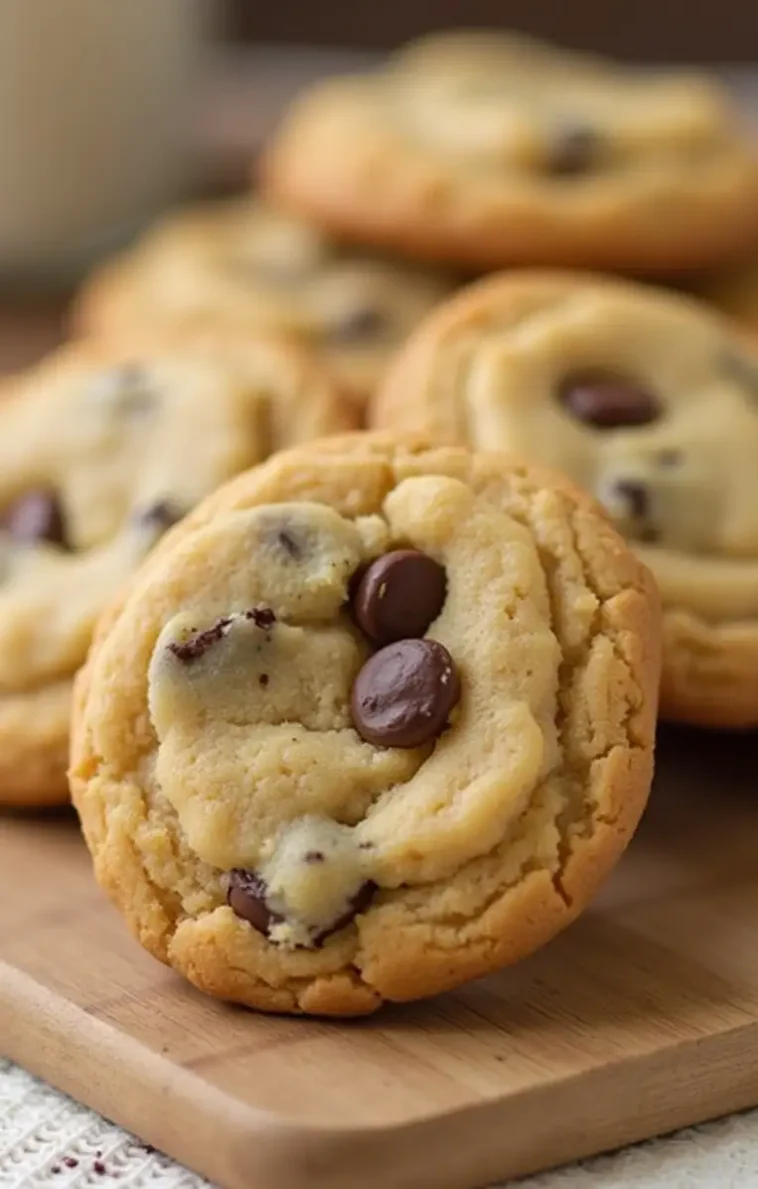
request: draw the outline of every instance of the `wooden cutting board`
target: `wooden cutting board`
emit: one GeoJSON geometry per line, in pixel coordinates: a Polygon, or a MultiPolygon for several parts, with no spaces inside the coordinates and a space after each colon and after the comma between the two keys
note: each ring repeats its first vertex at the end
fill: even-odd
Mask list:
{"type": "Polygon", "coordinates": [[[0,1051],[227,1189],[466,1189],[607,1149],[758,1102],[758,801],[755,736],[724,738],[670,730],[662,739],[655,796],[643,828],[599,901],[573,928],[524,965],[424,1005],[391,1008],[370,1021],[339,1023],[263,1017],[205,999],[140,950],[92,882],[86,854],[70,817],[0,819],[0,1051]]]}

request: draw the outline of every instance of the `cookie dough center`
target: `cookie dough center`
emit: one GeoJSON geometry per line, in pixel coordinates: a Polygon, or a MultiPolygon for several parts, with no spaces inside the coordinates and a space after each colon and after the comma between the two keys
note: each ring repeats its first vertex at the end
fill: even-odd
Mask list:
{"type": "MultiPolygon", "coordinates": [[[[159,741],[156,784],[176,809],[190,848],[221,872],[248,871],[248,899],[267,887],[265,908],[256,901],[247,919],[270,919],[269,935],[285,945],[316,944],[360,899],[367,885],[389,888],[443,878],[472,858],[493,848],[559,758],[554,727],[560,652],[552,627],[545,579],[532,538],[519,524],[478,499],[458,480],[429,477],[404,480],[386,499],[382,516],[349,521],[327,507],[311,504],[280,505],[236,513],[198,535],[192,554],[232,568],[225,607],[198,596],[196,610],[183,610],[167,622],[155,647],[149,674],[149,709],[159,741]],[[427,744],[388,746],[361,738],[352,719],[351,694],[377,644],[363,633],[348,607],[352,581],[367,561],[400,546],[423,551],[447,572],[444,606],[425,632],[429,648],[455,663],[454,675],[441,663],[428,678],[461,681],[448,703],[449,725],[441,718],[427,744]]],[[[234,893],[238,908],[245,895],[239,878],[234,893]]]]}

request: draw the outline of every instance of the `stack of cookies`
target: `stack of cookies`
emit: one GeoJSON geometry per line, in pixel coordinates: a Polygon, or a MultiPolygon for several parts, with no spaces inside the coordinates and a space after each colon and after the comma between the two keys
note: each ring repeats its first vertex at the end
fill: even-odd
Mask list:
{"type": "Polygon", "coordinates": [[[374,74],[322,83],[293,106],[262,161],[261,193],[173,216],[85,284],[71,319],[78,340],[9,385],[0,407],[0,634],[0,800],[35,805],[63,799],[70,729],[70,785],[98,877],[144,946],[207,992],[266,1010],[347,1016],[435,993],[523,958],[580,914],[633,835],[650,790],[658,700],[665,716],[700,725],[758,725],[758,500],[751,496],[758,449],[758,346],[733,321],[680,289],[734,293],[737,281],[705,279],[758,251],[758,160],[720,87],[701,76],[649,77],[509,35],[437,36],[403,51],[374,74]]]}

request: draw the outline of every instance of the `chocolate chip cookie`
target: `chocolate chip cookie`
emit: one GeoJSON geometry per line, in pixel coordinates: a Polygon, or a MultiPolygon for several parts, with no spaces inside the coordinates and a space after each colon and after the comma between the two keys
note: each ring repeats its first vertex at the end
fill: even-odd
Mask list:
{"type": "Polygon", "coordinates": [[[639,820],[650,782],[659,666],[659,607],[652,579],[589,499],[554,477],[502,457],[372,435],[337,438],[281,454],[222,488],[160,544],[125,594],[105,616],[76,692],[71,786],[99,878],[145,947],[207,992],[266,1010],[339,1015],[369,1013],[383,1002],[427,996],[517,960],[543,943],[578,914],[621,852],[639,820]]]}
{"type": "Polygon", "coordinates": [[[123,256],[93,275],[75,305],[74,320],[79,331],[99,337],[123,339],[156,327],[228,327],[256,331],[262,326],[296,335],[321,353],[360,406],[375,386],[392,352],[426,312],[452,288],[439,274],[343,248],[310,225],[285,216],[250,198],[216,203],[172,215],[123,256]]]}
{"type": "Polygon", "coordinates": [[[667,718],[722,727],[758,724],[758,349],[730,323],[691,298],[610,279],[533,272],[491,278],[472,287],[430,319],[403,354],[375,408],[376,424],[429,432],[477,447],[501,447],[560,469],[596,495],[658,579],[664,604],[664,652],[662,710],[667,718]]]}
{"type": "Polygon", "coordinates": [[[96,617],[163,532],[222,481],[269,455],[273,449],[351,425],[352,415],[318,365],[270,335],[237,339],[207,336],[190,344],[179,341],[135,345],[127,351],[79,345],[64,349],[24,375],[6,383],[0,403],[0,803],[43,804],[67,799],[66,769],[72,676],[85,658],[96,617]]]}
{"type": "Polygon", "coordinates": [[[321,82],[295,103],[264,159],[263,180],[269,195],[338,232],[368,243],[400,249],[412,256],[482,268],[538,264],[671,274],[736,258],[758,239],[758,159],[718,83],[695,74],[646,74],[514,36],[494,33],[439,35],[403,51],[376,73],[321,82]]]}

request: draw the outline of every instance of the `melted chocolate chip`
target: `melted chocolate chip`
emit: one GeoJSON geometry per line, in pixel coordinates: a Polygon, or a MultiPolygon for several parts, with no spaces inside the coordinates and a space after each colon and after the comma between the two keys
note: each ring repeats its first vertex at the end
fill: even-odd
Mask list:
{"type": "Polygon", "coordinates": [[[14,540],[22,544],[28,545],[43,541],[68,548],[64,513],[61,503],[56,493],[50,489],[40,488],[28,491],[7,508],[0,518],[0,525],[8,531],[14,540]]]}
{"type": "Polygon", "coordinates": [[[317,935],[312,942],[315,948],[320,947],[328,937],[350,924],[358,914],[367,909],[377,889],[377,885],[371,881],[366,881],[358,890],[352,899],[346,912],[326,930],[317,935]]]}
{"type": "Polygon", "coordinates": [[[258,681],[261,686],[264,687],[268,686],[270,679],[268,674],[263,673],[259,675],[258,681]]]}
{"type": "Polygon", "coordinates": [[[184,511],[176,504],[168,500],[160,500],[138,512],[138,522],[148,528],[164,532],[175,524],[184,516],[184,511]]]}
{"type": "Polygon", "coordinates": [[[453,660],[443,645],[429,639],[405,639],[389,645],[372,656],[359,672],[353,688],[351,701],[353,721],[357,732],[367,742],[386,747],[411,748],[419,747],[437,737],[446,726],[449,714],[460,698],[460,682],[453,660]]]}
{"type": "Polygon", "coordinates": [[[245,612],[245,618],[254,622],[257,627],[263,630],[267,630],[273,627],[276,622],[276,615],[272,609],[264,606],[261,606],[245,612]]]}
{"type": "Polygon", "coordinates": [[[182,663],[189,664],[203,656],[210,648],[224,637],[232,621],[231,617],[221,617],[215,624],[184,641],[172,641],[168,646],[169,651],[182,663]]]}
{"type": "Polygon", "coordinates": [[[661,412],[660,402],[652,393],[624,377],[601,371],[587,371],[574,374],[566,378],[560,388],[559,397],[562,404],[579,420],[600,429],[625,427],[649,424],[658,418],[661,412]]]}
{"type": "MultiPolygon", "coordinates": [[[[246,921],[262,935],[268,936],[272,925],[282,922],[285,918],[271,909],[267,902],[267,889],[265,881],[253,871],[238,868],[230,870],[228,879],[227,902],[237,916],[246,921]]],[[[357,891],[345,912],[327,928],[314,935],[310,943],[313,948],[319,948],[329,936],[348,925],[358,913],[366,910],[376,890],[376,885],[368,880],[357,891]]],[[[308,852],[304,857],[305,862],[321,862],[325,857],[319,852],[308,852]]]]}
{"type": "Polygon", "coordinates": [[[596,129],[588,125],[577,122],[568,122],[554,129],[548,148],[546,163],[547,170],[552,176],[567,177],[586,173],[596,165],[600,146],[600,138],[596,129]]]}
{"type": "MultiPolygon", "coordinates": [[[[233,616],[220,617],[211,627],[197,633],[186,640],[170,642],[168,648],[182,663],[189,664],[200,658],[214,645],[224,637],[233,621],[233,616]]],[[[271,608],[261,606],[244,612],[245,619],[254,622],[257,627],[267,632],[276,622],[276,616],[271,608]]]]}
{"type": "Polygon", "coordinates": [[[447,582],[445,568],[428,555],[416,550],[407,549],[393,551],[374,560],[364,571],[353,597],[353,610],[356,621],[364,633],[374,642],[383,645],[399,640],[422,636],[439,614],[445,601],[447,582]]]}
{"type": "Polygon", "coordinates": [[[385,331],[387,323],[386,316],[379,310],[373,307],[359,307],[347,313],[328,328],[328,337],[334,341],[348,343],[358,342],[379,336],[385,331]]]}
{"type": "Polygon", "coordinates": [[[266,901],[267,888],[264,881],[255,872],[237,868],[230,871],[228,880],[227,902],[237,916],[251,924],[260,934],[267,935],[271,925],[284,919],[270,909],[266,901]]]}

